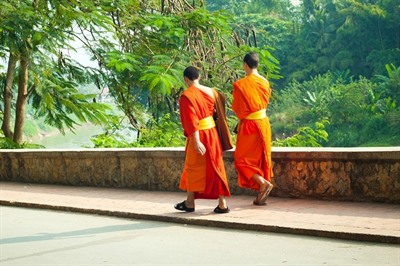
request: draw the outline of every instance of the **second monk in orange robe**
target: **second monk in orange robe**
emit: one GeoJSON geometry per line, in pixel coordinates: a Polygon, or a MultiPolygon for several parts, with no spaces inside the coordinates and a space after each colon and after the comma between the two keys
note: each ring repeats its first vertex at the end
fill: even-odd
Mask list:
{"type": "Polygon", "coordinates": [[[226,203],[225,197],[230,195],[222,154],[221,144],[218,135],[213,118],[215,101],[214,96],[213,89],[199,84],[200,75],[198,69],[192,66],[186,68],[184,72],[184,78],[185,82],[188,87],[183,93],[179,101],[180,115],[182,124],[187,141],[185,150],[186,155],[184,168],[180,182],[180,188],[187,191],[187,199],[184,201],[175,205],[175,208],[182,211],[191,212],[195,210],[195,198],[215,199],[219,199],[218,205],[213,211],[217,213],[228,213],[229,209],[226,203]]]}
{"type": "Polygon", "coordinates": [[[259,63],[259,57],[257,53],[252,52],[245,55],[243,66],[247,76],[233,83],[233,99],[232,108],[239,119],[237,141],[234,156],[236,169],[238,173],[238,185],[242,187],[253,189],[259,192],[253,203],[256,205],[265,205],[265,202],[273,186],[271,182],[272,172],[271,147],[271,131],[269,119],[266,115],[266,110],[271,93],[271,89],[269,83],[265,78],[258,74],[257,68],[259,63]]]}

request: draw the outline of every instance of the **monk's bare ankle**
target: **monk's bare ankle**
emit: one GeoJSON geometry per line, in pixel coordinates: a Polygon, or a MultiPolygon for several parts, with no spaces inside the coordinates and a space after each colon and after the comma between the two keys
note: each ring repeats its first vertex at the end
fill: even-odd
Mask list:
{"type": "Polygon", "coordinates": [[[225,198],[221,198],[220,196],[218,203],[219,208],[222,209],[226,209],[227,207],[226,201],[225,198]]]}
{"type": "Polygon", "coordinates": [[[268,182],[264,182],[261,186],[260,184],[260,190],[258,191],[262,192],[266,190],[269,186],[269,183],[268,182]]]}
{"type": "Polygon", "coordinates": [[[195,206],[194,202],[190,203],[190,201],[189,203],[187,199],[185,202],[185,206],[188,208],[194,208],[195,206]]]}

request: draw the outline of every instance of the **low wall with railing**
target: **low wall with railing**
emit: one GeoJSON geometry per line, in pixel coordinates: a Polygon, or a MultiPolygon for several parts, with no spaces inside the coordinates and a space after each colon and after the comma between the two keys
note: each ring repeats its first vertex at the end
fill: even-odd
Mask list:
{"type": "MultiPolygon", "coordinates": [[[[76,186],[91,186],[129,188],[142,190],[179,191],[178,186],[184,162],[185,154],[183,148],[140,148],[136,149],[88,149],[66,150],[0,150],[0,180],[5,181],[69,185],[76,186]]],[[[270,195],[282,197],[313,198],[331,200],[366,201],[400,203],[400,147],[389,147],[387,148],[273,148],[272,153],[274,177],[273,176],[274,189],[270,195]]],[[[254,191],[238,187],[233,155],[233,151],[227,151],[223,155],[232,194],[236,195],[240,194],[255,195],[254,191]]]]}

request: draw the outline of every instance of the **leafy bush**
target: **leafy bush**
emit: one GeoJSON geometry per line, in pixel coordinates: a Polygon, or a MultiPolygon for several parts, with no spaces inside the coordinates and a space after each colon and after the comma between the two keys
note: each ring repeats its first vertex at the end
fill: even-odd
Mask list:
{"type": "Polygon", "coordinates": [[[110,135],[106,133],[98,135],[94,137],[90,138],[91,142],[93,143],[95,148],[127,148],[133,146],[128,142],[120,135],[115,135],[117,134],[110,135]]]}
{"type": "Polygon", "coordinates": [[[324,123],[328,123],[325,121],[323,122],[319,122],[315,123],[315,128],[307,127],[303,127],[299,128],[297,133],[290,137],[281,140],[277,139],[272,142],[273,146],[284,147],[322,147],[322,143],[326,143],[328,140],[328,135],[324,128],[324,123]]]}
{"type": "Polygon", "coordinates": [[[142,129],[134,141],[127,140],[125,136],[121,134],[109,133],[102,134],[92,138],[91,140],[96,148],[104,148],[115,147],[119,148],[134,147],[181,147],[185,145],[185,139],[179,122],[172,120],[170,114],[166,114],[158,121],[152,119],[147,122],[147,127],[142,129]]]}
{"type": "Polygon", "coordinates": [[[137,142],[133,143],[133,146],[140,147],[180,147],[185,146],[185,140],[182,129],[180,123],[176,121],[170,120],[170,114],[165,114],[163,118],[158,122],[152,119],[149,126],[145,129],[141,131],[141,134],[137,142]]]}
{"type": "Polygon", "coordinates": [[[0,130],[0,149],[40,149],[45,148],[44,146],[36,144],[32,144],[24,142],[25,143],[19,144],[14,142],[10,139],[5,137],[3,132],[4,131],[0,130]]]}

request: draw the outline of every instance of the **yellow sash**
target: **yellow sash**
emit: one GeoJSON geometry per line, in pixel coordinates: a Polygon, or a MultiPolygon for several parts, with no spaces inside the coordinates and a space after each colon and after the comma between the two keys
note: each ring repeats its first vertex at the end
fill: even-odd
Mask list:
{"type": "Polygon", "coordinates": [[[255,120],[262,119],[266,117],[266,109],[262,109],[262,110],[257,111],[249,114],[249,115],[244,118],[247,120],[255,120]]]}
{"type": "Polygon", "coordinates": [[[212,116],[210,116],[200,120],[199,123],[199,130],[203,130],[212,128],[216,126],[214,120],[212,116]]]}

